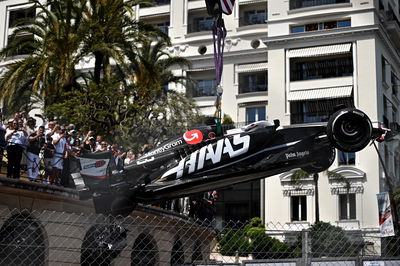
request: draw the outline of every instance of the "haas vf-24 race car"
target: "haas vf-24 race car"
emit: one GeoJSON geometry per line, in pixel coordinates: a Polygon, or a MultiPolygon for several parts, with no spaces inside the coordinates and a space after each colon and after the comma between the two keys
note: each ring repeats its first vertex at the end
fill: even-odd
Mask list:
{"type": "Polygon", "coordinates": [[[345,152],[358,152],[368,145],[371,140],[379,140],[387,131],[380,128],[374,128],[366,114],[359,110],[352,108],[347,108],[338,111],[332,115],[327,123],[297,125],[281,127],[277,120],[272,123],[266,121],[256,122],[240,128],[228,130],[223,136],[216,136],[212,127],[189,131],[158,146],[130,164],[125,166],[123,170],[117,170],[113,156],[109,152],[87,154],[80,158],[81,166],[81,181],[74,179],[76,184],[82,195],[93,197],[95,208],[98,213],[129,214],[134,208],[137,203],[147,203],[187,196],[224,187],[235,184],[268,177],[294,169],[300,168],[310,173],[316,173],[326,170],[333,162],[335,158],[335,148],[345,152]]]}

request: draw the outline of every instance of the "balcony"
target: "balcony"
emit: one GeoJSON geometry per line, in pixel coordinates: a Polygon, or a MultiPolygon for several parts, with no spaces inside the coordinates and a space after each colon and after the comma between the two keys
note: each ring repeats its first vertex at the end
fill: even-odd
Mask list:
{"type": "Polygon", "coordinates": [[[214,21],[215,20],[211,17],[197,17],[189,20],[192,21],[189,23],[188,28],[188,33],[202,32],[211,31],[214,21]]]}
{"type": "Polygon", "coordinates": [[[354,107],[354,102],[353,97],[345,97],[347,98],[324,99],[315,100],[295,101],[290,102],[290,110],[291,114],[290,116],[291,120],[291,124],[316,123],[323,122],[327,122],[328,119],[331,113],[332,114],[335,107],[341,104],[345,105],[347,107],[354,107]]]}
{"type": "Polygon", "coordinates": [[[157,6],[165,5],[169,5],[170,4],[170,0],[156,0],[154,1],[157,6]]]}
{"type": "Polygon", "coordinates": [[[253,73],[243,73],[239,74],[239,94],[253,93],[258,92],[265,92],[268,90],[267,77],[267,72],[257,72],[253,73]]]}
{"type": "Polygon", "coordinates": [[[217,95],[216,88],[216,83],[215,79],[205,79],[203,80],[194,80],[196,81],[190,83],[187,87],[187,91],[189,95],[195,98],[200,97],[204,97],[215,96],[217,95]]]}
{"type": "Polygon", "coordinates": [[[140,20],[145,23],[152,25],[157,28],[161,30],[164,33],[168,35],[169,31],[170,23],[170,17],[168,13],[167,15],[155,16],[156,17],[149,16],[145,17],[141,17],[140,20]]]}
{"type": "Polygon", "coordinates": [[[290,10],[298,9],[303,8],[313,7],[317,6],[330,5],[335,4],[350,3],[350,0],[291,0],[290,3],[290,10]]]}
{"type": "Polygon", "coordinates": [[[239,23],[239,27],[248,26],[262,24],[266,24],[267,22],[267,12],[264,10],[251,10],[253,11],[248,11],[244,12],[244,17],[240,18],[239,23]]]}
{"type": "Polygon", "coordinates": [[[157,25],[160,30],[167,35],[168,35],[169,31],[169,25],[157,25]]]}
{"type": "Polygon", "coordinates": [[[295,58],[291,59],[290,64],[290,79],[293,83],[293,81],[300,81],[321,79],[334,78],[345,77],[349,77],[353,76],[353,71],[354,71],[352,55],[350,54],[341,55],[334,58],[319,57],[309,58],[295,58]]]}
{"type": "Polygon", "coordinates": [[[28,25],[31,23],[27,21],[30,19],[36,18],[35,17],[36,13],[35,8],[31,7],[32,8],[28,8],[13,10],[9,12],[9,28],[13,28],[17,26],[28,25]]]}
{"type": "MultiPolygon", "coordinates": [[[[169,5],[171,1],[169,0],[154,0],[153,2],[153,6],[162,6],[169,5]]],[[[140,4],[141,9],[142,8],[147,6],[143,4],[140,4]]]]}
{"type": "Polygon", "coordinates": [[[387,10],[389,11],[380,11],[379,14],[381,20],[386,28],[390,34],[390,38],[392,38],[394,43],[399,50],[400,46],[399,44],[400,40],[400,22],[398,18],[392,10],[387,10]]]}

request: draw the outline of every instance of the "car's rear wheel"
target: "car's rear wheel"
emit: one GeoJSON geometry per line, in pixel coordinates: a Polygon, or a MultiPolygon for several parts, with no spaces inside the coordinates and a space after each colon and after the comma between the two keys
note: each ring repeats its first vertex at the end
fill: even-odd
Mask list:
{"type": "Polygon", "coordinates": [[[330,118],[327,125],[327,133],[328,137],[332,144],[338,149],[345,152],[356,152],[361,150],[367,146],[371,139],[372,131],[372,124],[370,120],[366,114],[359,110],[352,108],[345,108],[334,113],[330,118]]]}

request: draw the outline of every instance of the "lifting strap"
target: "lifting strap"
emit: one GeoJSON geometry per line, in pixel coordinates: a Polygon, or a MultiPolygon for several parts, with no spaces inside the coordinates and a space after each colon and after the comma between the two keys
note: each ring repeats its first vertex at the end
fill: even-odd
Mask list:
{"type": "Polygon", "coordinates": [[[221,13],[214,22],[213,27],[213,31],[214,53],[214,59],[216,78],[216,88],[217,92],[216,109],[216,115],[217,135],[220,136],[222,135],[221,122],[222,118],[221,109],[221,98],[223,90],[222,91],[221,81],[223,69],[223,56],[225,40],[227,33],[221,13]]]}

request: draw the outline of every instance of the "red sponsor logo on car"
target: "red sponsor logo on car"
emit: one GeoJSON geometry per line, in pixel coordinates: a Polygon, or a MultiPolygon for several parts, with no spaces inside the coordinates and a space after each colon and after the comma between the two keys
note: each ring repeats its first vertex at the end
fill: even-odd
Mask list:
{"type": "Polygon", "coordinates": [[[196,144],[200,143],[203,139],[203,135],[201,131],[197,130],[193,130],[186,132],[183,136],[183,137],[186,143],[191,144],[196,144]]]}

